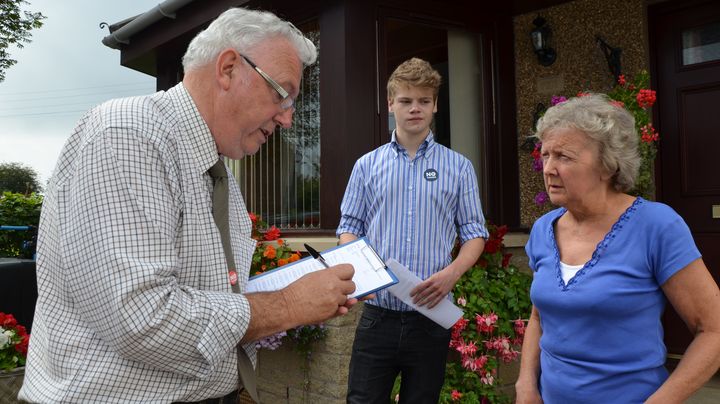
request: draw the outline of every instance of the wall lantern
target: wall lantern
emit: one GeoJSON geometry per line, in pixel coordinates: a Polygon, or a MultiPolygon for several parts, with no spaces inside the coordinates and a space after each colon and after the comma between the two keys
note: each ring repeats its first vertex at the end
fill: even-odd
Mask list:
{"type": "Polygon", "coordinates": [[[554,49],[549,46],[549,40],[551,36],[551,30],[545,19],[539,16],[532,21],[535,26],[535,28],[530,32],[533,48],[538,58],[538,62],[543,66],[551,66],[555,61],[557,55],[554,49]]]}

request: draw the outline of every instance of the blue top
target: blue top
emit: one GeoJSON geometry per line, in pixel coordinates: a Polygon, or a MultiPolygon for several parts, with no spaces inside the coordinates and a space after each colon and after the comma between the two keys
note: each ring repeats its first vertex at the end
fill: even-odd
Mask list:
{"type": "MultiPolygon", "coordinates": [[[[393,131],[392,141],[362,156],[355,164],[341,205],[341,217],[337,234],[350,233],[359,237],[367,236],[371,245],[376,249],[382,259],[394,258],[424,280],[451,263],[451,252],[458,234],[462,242],[476,238],[488,238],[479,197],[478,184],[472,164],[467,158],[435,142],[430,132],[412,160],[397,140],[393,131]]],[[[369,303],[390,309],[406,311],[412,309],[383,289],[369,303]]]]}
{"type": "Polygon", "coordinates": [[[542,331],[540,342],[540,390],[545,404],[574,402],[591,403],[640,403],[657,390],[668,376],[664,366],[666,357],[661,320],[666,301],[661,287],[668,279],[700,256],[689,229],[681,217],[671,208],[666,205],[637,198],[618,220],[596,248],[590,260],[566,285],[562,280],[559,265],[559,254],[554,231],[555,222],[567,211],[563,207],[547,213],[534,224],[526,249],[531,267],[535,272],[531,290],[531,300],[539,312],[542,331]]]}

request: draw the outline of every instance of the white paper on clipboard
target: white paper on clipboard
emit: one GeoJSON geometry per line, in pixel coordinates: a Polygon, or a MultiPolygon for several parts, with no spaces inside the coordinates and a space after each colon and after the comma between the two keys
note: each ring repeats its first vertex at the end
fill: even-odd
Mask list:
{"type": "MultiPolygon", "coordinates": [[[[345,263],[353,264],[355,271],[352,281],[356,284],[356,291],[348,297],[360,298],[376,291],[397,283],[397,279],[393,273],[389,271],[374,249],[368,244],[367,239],[363,237],[346,244],[331,248],[320,253],[329,266],[345,263]]],[[[271,291],[283,289],[304,275],[324,268],[321,263],[311,257],[307,257],[300,260],[268,272],[251,277],[247,286],[247,293],[271,291]]]]}

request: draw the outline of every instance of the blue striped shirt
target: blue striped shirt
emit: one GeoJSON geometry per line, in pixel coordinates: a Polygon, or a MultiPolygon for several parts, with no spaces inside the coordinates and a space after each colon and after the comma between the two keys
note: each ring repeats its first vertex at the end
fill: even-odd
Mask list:
{"type": "MultiPolygon", "coordinates": [[[[415,158],[411,159],[404,148],[398,143],[394,131],[390,142],[364,155],[355,163],[341,206],[341,220],[336,234],[350,233],[359,237],[366,236],[384,260],[395,258],[423,280],[450,264],[452,248],[457,237],[463,242],[476,238],[488,238],[481,206],[477,179],[471,162],[462,155],[435,142],[431,131],[418,150],[415,158]]],[[[412,309],[383,289],[377,293],[377,298],[367,302],[387,309],[407,311],[412,309]]]]}

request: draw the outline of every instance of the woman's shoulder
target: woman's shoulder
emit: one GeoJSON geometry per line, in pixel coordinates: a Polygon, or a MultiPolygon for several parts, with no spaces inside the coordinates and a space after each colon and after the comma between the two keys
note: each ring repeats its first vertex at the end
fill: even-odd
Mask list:
{"type": "Polygon", "coordinates": [[[639,202],[637,212],[644,219],[651,219],[652,222],[659,223],[673,222],[681,217],[674,209],[665,203],[647,200],[641,197],[638,197],[639,202]]]}

